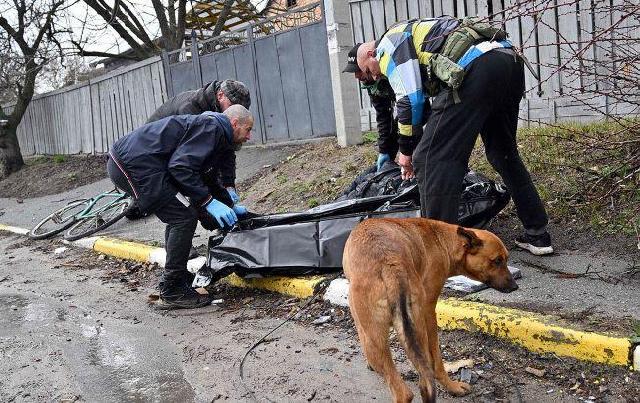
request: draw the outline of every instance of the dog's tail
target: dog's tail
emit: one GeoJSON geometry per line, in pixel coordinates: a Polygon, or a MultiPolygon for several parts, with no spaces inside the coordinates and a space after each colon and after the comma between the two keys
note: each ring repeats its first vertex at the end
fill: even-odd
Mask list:
{"type": "MultiPolygon", "coordinates": [[[[425,348],[428,348],[428,343],[422,343],[419,341],[418,332],[411,318],[411,303],[408,293],[407,280],[398,276],[399,271],[394,271],[393,275],[383,270],[382,274],[390,307],[392,308],[393,325],[404,348],[408,357],[414,365],[418,371],[421,379],[421,386],[420,386],[423,402],[428,403],[436,402],[436,390],[435,381],[432,363],[426,354],[425,348]]],[[[426,328],[422,330],[426,333],[426,328]]]]}

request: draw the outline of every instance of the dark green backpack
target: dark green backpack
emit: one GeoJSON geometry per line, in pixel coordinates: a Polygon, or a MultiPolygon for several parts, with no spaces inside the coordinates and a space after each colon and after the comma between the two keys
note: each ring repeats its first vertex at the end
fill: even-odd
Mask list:
{"type": "MultiPolygon", "coordinates": [[[[449,33],[441,51],[433,56],[429,62],[432,74],[449,87],[456,91],[461,85],[464,78],[464,69],[456,63],[473,44],[481,40],[496,40],[498,41],[507,39],[507,33],[502,29],[491,26],[485,17],[466,17],[461,20],[461,24],[453,31],[449,33]]],[[[454,90],[454,99],[458,96],[454,90]]],[[[459,102],[458,98],[455,102],[459,102]]]]}

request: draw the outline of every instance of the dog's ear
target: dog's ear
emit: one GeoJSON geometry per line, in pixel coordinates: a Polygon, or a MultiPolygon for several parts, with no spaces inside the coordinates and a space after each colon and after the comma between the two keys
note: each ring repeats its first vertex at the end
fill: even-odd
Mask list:
{"type": "Polygon", "coordinates": [[[477,237],[475,233],[460,226],[458,226],[457,231],[458,235],[463,239],[464,243],[464,247],[467,252],[471,254],[475,254],[483,245],[483,241],[477,237]]]}

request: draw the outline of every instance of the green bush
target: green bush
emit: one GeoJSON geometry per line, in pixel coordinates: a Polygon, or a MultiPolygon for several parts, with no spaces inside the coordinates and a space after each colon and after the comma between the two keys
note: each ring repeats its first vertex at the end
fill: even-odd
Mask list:
{"type": "Polygon", "coordinates": [[[377,142],[378,138],[378,133],[373,131],[369,131],[362,134],[363,142],[363,144],[372,144],[377,142]]]}
{"type": "Polygon", "coordinates": [[[67,161],[67,157],[63,155],[54,155],[53,157],[53,161],[58,164],[63,163],[67,161]]]}
{"type": "MultiPolygon", "coordinates": [[[[518,129],[518,146],[522,159],[529,170],[551,217],[564,222],[575,220],[604,233],[623,232],[635,236],[634,225],[639,227],[638,218],[640,214],[640,146],[640,120],[623,120],[619,122],[608,121],[586,124],[569,123],[518,129]]],[[[497,177],[486,160],[480,140],[472,157],[471,167],[492,177],[497,177]]]]}

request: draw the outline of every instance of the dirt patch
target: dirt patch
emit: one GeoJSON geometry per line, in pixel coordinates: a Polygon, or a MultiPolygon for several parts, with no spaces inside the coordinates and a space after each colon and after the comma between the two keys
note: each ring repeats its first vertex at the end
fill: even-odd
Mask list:
{"type": "MultiPolygon", "coordinates": [[[[511,401],[519,395],[526,401],[535,398],[526,392],[531,384],[544,385],[549,400],[564,400],[570,397],[601,401],[624,399],[630,396],[638,396],[640,392],[640,374],[621,367],[601,366],[568,358],[536,354],[497,338],[480,333],[472,333],[461,331],[440,331],[440,341],[444,361],[452,361],[471,358],[475,363],[471,371],[472,393],[460,401],[511,401]],[[526,371],[527,367],[544,371],[541,377],[526,371]]],[[[358,343],[354,324],[348,308],[336,306],[320,300],[313,301],[306,309],[300,310],[308,301],[255,290],[240,289],[218,284],[212,290],[217,297],[224,298],[224,311],[228,313],[242,311],[250,307],[258,314],[283,319],[293,315],[292,321],[302,325],[336,330],[348,337],[354,345],[358,343]],[[329,321],[319,325],[313,323],[321,317],[329,317],[329,321]]],[[[352,356],[361,352],[342,351],[338,347],[326,349],[325,354],[336,354],[346,362],[350,362],[352,356]]],[[[392,349],[397,362],[407,362],[407,358],[392,333],[392,349]]],[[[401,374],[407,382],[417,382],[418,376],[412,369],[401,374]]],[[[458,379],[462,375],[460,369],[451,378],[458,379]]],[[[448,397],[446,393],[439,389],[439,397],[448,397]]],[[[269,340],[277,338],[277,333],[273,333],[269,340]]],[[[241,320],[252,320],[249,315],[241,320]]]]}
{"type": "Polygon", "coordinates": [[[365,169],[373,164],[377,155],[374,145],[369,143],[357,146],[340,147],[334,139],[306,144],[292,153],[278,164],[265,167],[253,177],[239,184],[239,189],[244,197],[243,201],[251,211],[263,214],[297,211],[302,211],[333,200],[365,169]]]}
{"type": "Polygon", "coordinates": [[[106,170],[106,156],[82,155],[80,156],[42,156],[31,158],[25,161],[25,166],[19,171],[0,181],[0,198],[14,198],[23,199],[56,194],[98,181],[107,177],[106,170]]]}
{"type": "MultiPolygon", "coordinates": [[[[558,218],[550,216],[549,230],[555,248],[560,250],[588,252],[594,256],[607,256],[613,258],[626,260],[630,262],[636,262],[634,267],[629,268],[628,278],[640,280],[640,250],[635,237],[622,233],[610,234],[594,231],[587,223],[577,220],[567,222],[563,216],[558,218]]],[[[492,222],[488,228],[507,243],[511,242],[522,233],[522,226],[516,215],[512,201],[492,222]]],[[[603,279],[603,281],[616,281],[616,279],[603,279]]]]}

